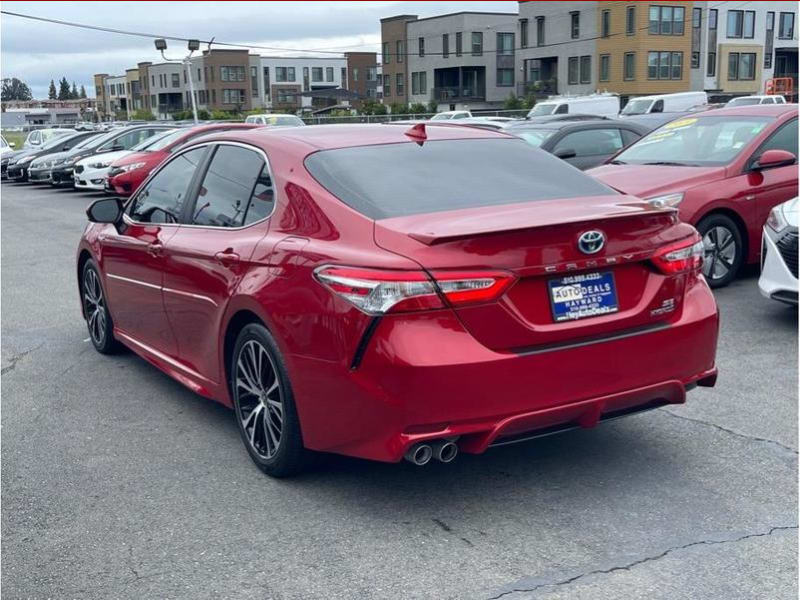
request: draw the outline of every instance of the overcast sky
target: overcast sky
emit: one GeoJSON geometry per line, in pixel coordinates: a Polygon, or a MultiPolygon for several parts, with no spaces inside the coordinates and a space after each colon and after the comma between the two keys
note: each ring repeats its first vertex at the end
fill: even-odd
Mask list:
{"type": "MultiPolygon", "coordinates": [[[[514,1],[422,2],[64,2],[26,2],[2,1],[3,10],[88,24],[168,36],[189,37],[294,49],[318,49],[379,51],[380,18],[397,14],[417,14],[421,17],[464,10],[477,11],[516,12],[518,3],[514,1]]],[[[93,73],[120,74],[140,61],[159,61],[151,39],[79,29],[1,14],[0,19],[2,77],[16,77],[28,83],[35,97],[44,99],[51,79],[57,80],[64,76],[80,85],[85,85],[89,95],[93,95],[93,73]]],[[[170,55],[181,56],[184,49],[179,42],[172,42],[170,55]]],[[[276,51],[253,49],[260,54],[281,54],[276,51]]]]}

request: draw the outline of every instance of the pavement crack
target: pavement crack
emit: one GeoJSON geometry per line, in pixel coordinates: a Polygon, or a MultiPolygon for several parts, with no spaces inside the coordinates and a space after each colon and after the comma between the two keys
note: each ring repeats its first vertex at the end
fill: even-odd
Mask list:
{"type": "Polygon", "coordinates": [[[452,532],[452,529],[448,524],[441,520],[437,518],[432,518],[431,520],[443,530],[448,533],[452,532]]]}
{"type": "Polygon", "coordinates": [[[39,349],[42,345],[41,343],[40,345],[30,349],[22,352],[9,358],[9,364],[5,367],[0,370],[0,375],[4,375],[14,370],[18,363],[24,358],[33,352],[39,349]]]}
{"type": "Polygon", "coordinates": [[[709,421],[677,414],[663,408],[659,411],[675,418],[704,425],[709,426],[718,430],[747,440],[770,444],[798,456],[798,450],[772,439],[755,436],[750,435],[730,429],[709,421]]]}
{"type": "Polygon", "coordinates": [[[497,595],[488,598],[487,600],[497,600],[512,594],[534,592],[547,587],[557,587],[569,585],[581,579],[594,575],[601,575],[608,574],[618,571],[628,571],[639,565],[659,560],[674,552],[702,545],[717,545],[738,542],[749,539],[769,536],[778,531],[799,529],[797,525],[788,525],[786,526],[774,526],[765,531],[756,533],[742,535],[737,537],[725,539],[709,539],[697,541],[671,547],[657,554],[641,558],[626,564],[603,569],[596,569],[581,573],[562,580],[540,583],[527,588],[517,588],[505,591],[497,595]]]}

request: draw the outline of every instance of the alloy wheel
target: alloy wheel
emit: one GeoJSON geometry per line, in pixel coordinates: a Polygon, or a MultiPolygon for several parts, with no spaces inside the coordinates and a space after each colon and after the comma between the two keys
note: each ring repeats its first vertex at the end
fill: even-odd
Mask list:
{"type": "Polygon", "coordinates": [[[284,409],[282,386],[271,355],[259,341],[250,339],[242,346],[237,358],[234,385],[237,402],[237,414],[250,446],[261,458],[268,459],[274,457],[280,447],[283,429],[284,409]]]}
{"type": "Polygon", "coordinates": [[[106,317],[105,302],[101,285],[97,274],[94,269],[90,268],[85,271],[84,278],[84,303],[85,311],[89,332],[95,344],[102,345],[105,340],[107,324],[106,317]]]}
{"type": "Polygon", "coordinates": [[[725,227],[717,225],[712,227],[705,233],[703,240],[705,251],[703,270],[704,275],[711,280],[717,280],[725,278],[730,272],[736,261],[738,248],[734,234],[725,227]]]}

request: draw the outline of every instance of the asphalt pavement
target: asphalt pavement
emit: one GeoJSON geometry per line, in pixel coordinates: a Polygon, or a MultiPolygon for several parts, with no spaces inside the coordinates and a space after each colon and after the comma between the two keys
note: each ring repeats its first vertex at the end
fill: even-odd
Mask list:
{"type": "Polygon", "coordinates": [[[759,296],[755,271],[716,293],[722,315],[717,388],[692,390],[687,403],[528,443],[494,449],[481,456],[462,455],[453,463],[414,467],[327,456],[309,473],[291,480],[270,480],[250,463],[229,410],[195,395],[131,353],[106,358],[93,351],[79,310],[74,252],[85,221],[84,209],[97,195],[6,183],[0,189],[2,264],[2,577],[3,598],[491,599],[567,598],[571,599],[797,599],[797,374],[797,311],[759,296]]]}

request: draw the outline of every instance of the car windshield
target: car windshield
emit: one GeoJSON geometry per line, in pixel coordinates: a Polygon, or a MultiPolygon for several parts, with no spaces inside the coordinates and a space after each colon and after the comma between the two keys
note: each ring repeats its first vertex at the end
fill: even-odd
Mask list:
{"type": "Polygon", "coordinates": [[[266,120],[267,124],[271,125],[282,126],[293,126],[304,125],[304,122],[299,118],[295,116],[289,115],[267,115],[266,120]]]}
{"type": "Polygon", "coordinates": [[[731,100],[726,106],[735,106],[756,105],[762,101],[758,98],[739,98],[731,100]]]}
{"type": "Polygon", "coordinates": [[[101,137],[97,134],[92,134],[94,135],[87,136],[86,139],[82,140],[77,144],[72,148],[81,148],[88,147],[90,143],[98,137],[101,137]]]}
{"type": "Polygon", "coordinates": [[[522,129],[520,130],[508,130],[509,133],[521,138],[533,147],[539,147],[556,132],[556,130],[550,129],[522,129]]]}
{"type": "Polygon", "coordinates": [[[706,116],[701,118],[697,117],[689,117],[670,122],[635,143],[616,157],[621,162],[636,164],[668,164],[698,166],[714,166],[725,165],[732,161],[772,120],[768,117],[744,116],[706,116]]]}
{"type": "Polygon", "coordinates": [[[67,140],[62,136],[57,136],[47,140],[42,146],[41,150],[49,149],[58,145],[65,143],[67,140]]]}
{"type": "Polygon", "coordinates": [[[434,121],[439,120],[449,120],[453,118],[453,114],[451,113],[441,113],[433,116],[430,120],[434,121]]]}
{"type": "Polygon", "coordinates": [[[624,115],[633,115],[646,114],[653,101],[650,99],[633,99],[627,103],[621,112],[624,115]]]}
{"type": "Polygon", "coordinates": [[[522,140],[511,138],[491,138],[429,141],[420,145],[411,142],[356,147],[319,151],[308,156],[304,162],[308,170],[317,181],[347,205],[372,219],[378,219],[445,211],[583,196],[597,196],[615,194],[613,190],[549,154],[536,150],[522,140]]]}
{"type": "Polygon", "coordinates": [[[91,138],[87,144],[81,146],[82,148],[91,149],[98,147],[108,140],[118,135],[119,133],[119,129],[112,129],[104,134],[91,138]]]}
{"type": "Polygon", "coordinates": [[[535,105],[528,115],[529,117],[538,116],[544,116],[553,114],[555,110],[557,105],[552,103],[540,103],[535,105]]]}
{"type": "Polygon", "coordinates": [[[163,132],[159,133],[144,140],[130,149],[135,152],[145,151],[150,152],[160,150],[171,143],[185,133],[185,130],[179,129],[170,129],[163,132]]]}

